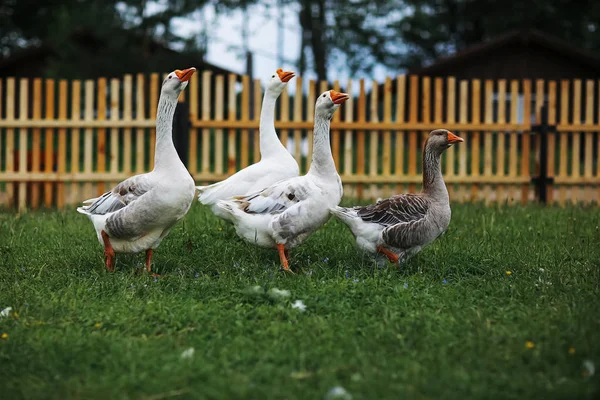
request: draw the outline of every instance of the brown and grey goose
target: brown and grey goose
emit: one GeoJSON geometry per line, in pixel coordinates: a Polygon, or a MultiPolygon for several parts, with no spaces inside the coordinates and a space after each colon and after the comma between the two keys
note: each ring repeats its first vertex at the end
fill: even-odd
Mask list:
{"type": "Polygon", "coordinates": [[[420,194],[400,194],[367,206],[361,206],[350,208],[334,207],[329,210],[349,227],[356,238],[357,246],[366,252],[385,255],[392,263],[397,264],[408,259],[437,238],[447,229],[451,218],[451,212],[448,192],[442,176],[440,163],[442,153],[454,144],[464,140],[445,129],[431,131],[424,147],[423,158],[423,188],[420,194]]]}

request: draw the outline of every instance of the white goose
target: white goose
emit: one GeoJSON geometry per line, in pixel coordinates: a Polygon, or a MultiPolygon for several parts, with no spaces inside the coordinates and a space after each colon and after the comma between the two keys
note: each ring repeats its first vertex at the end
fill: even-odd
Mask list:
{"type": "Polygon", "coordinates": [[[194,67],[183,70],[176,70],[170,73],[163,82],[158,106],[156,126],[156,140],[154,168],[151,172],[130,177],[99,197],[84,201],[85,206],[79,207],[77,211],[88,216],[93,223],[99,241],[104,247],[106,267],[109,271],[114,271],[115,252],[124,253],[134,253],[146,250],[146,268],[150,273],[152,253],[174,224],[186,214],[194,198],[195,192],[194,181],[181,161],[174,147],[172,137],[172,122],[179,94],[184,90],[195,71],[194,67]]]}
{"type": "Polygon", "coordinates": [[[341,180],[336,170],[330,147],[330,120],[340,104],[349,99],[349,95],[331,90],[322,93],[316,101],[314,125],[314,148],[310,169],[306,175],[284,180],[253,194],[238,196],[217,203],[218,207],[230,215],[230,219],[234,224],[237,234],[246,241],[262,247],[272,247],[278,249],[281,262],[285,270],[289,271],[288,256],[287,250],[300,244],[311,234],[327,222],[330,217],[329,208],[337,205],[341,200],[343,192],[341,180]]]}
{"type": "Polygon", "coordinates": [[[285,72],[280,68],[272,75],[265,92],[261,111],[259,132],[260,140],[260,151],[261,157],[260,161],[241,170],[223,181],[207,186],[198,186],[199,195],[198,199],[202,204],[210,206],[213,213],[223,219],[229,219],[229,214],[221,210],[217,205],[217,201],[229,198],[233,196],[256,192],[281,180],[299,176],[299,168],[296,161],[279,140],[274,125],[276,101],[287,85],[288,81],[295,76],[293,72],[285,72]]]}
{"type": "Polygon", "coordinates": [[[400,194],[387,199],[380,200],[372,205],[347,208],[335,206],[330,211],[349,227],[356,239],[357,246],[364,251],[369,253],[382,254],[395,264],[405,261],[444,233],[449,225],[451,214],[448,192],[441,173],[440,161],[442,153],[455,143],[463,142],[463,139],[444,129],[438,129],[431,132],[425,144],[423,154],[423,185],[422,192],[417,194],[400,194]]]}

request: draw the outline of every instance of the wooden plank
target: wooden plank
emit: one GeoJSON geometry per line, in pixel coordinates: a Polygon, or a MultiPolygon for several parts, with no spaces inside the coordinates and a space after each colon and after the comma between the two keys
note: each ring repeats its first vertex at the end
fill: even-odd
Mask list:
{"type": "MultiPolygon", "coordinates": [[[[19,130],[19,160],[18,171],[21,173],[27,173],[27,161],[28,139],[28,130],[23,128],[19,130]]],[[[19,119],[24,120],[28,119],[28,79],[22,78],[19,83],[19,88],[20,92],[19,97],[19,119]]],[[[27,204],[26,190],[27,188],[26,183],[19,183],[18,194],[18,212],[25,211],[27,204]]]]}
{"type": "MultiPolygon", "coordinates": [[[[52,173],[54,168],[54,128],[47,128],[45,132],[45,152],[44,169],[46,173],[52,173]]],[[[55,84],[54,80],[48,79],[46,81],[46,95],[45,120],[53,120],[55,112],[55,84]]],[[[54,185],[50,182],[46,182],[44,185],[44,206],[50,208],[53,204],[54,192],[53,194],[54,185]]]]}
{"type": "Polygon", "coordinates": [[[150,115],[154,125],[150,127],[150,142],[149,140],[150,149],[149,156],[150,154],[149,164],[153,169],[155,161],[156,135],[156,119],[158,107],[160,84],[161,81],[158,73],[152,73],[150,77],[151,80],[150,85],[150,115]]]}
{"type": "Polygon", "coordinates": [[[303,170],[301,165],[300,167],[301,174],[303,171],[307,171],[309,163],[312,158],[313,146],[314,132],[312,128],[314,125],[314,117],[317,92],[316,83],[314,80],[310,80],[307,98],[307,122],[311,125],[311,129],[307,129],[307,135],[308,151],[306,163],[303,170]]]}
{"type": "MultiPolygon", "coordinates": [[[[145,128],[136,128],[136,173],[138,174],[146,172],[145,163],[145,128]]],[[[144,90],[145,82],[145,78],[143,74],[139,73],[136,80],[136,113],[135,120],[142,120],[146,118],[145,113],[145,95],[144,90]]]]}
{"type": "MultiPolygon", "coordinates": [[[[202,76],[202,89],[201,108],[202,106],[201,116],[202,120],[209,120],[211,117],[211,93],[212,71],[203,71],[202,76]]],[[[203,173],[208,173],[210,170],[210,130],[206,128],[201,131],[202,138],[201,161],[201,169],[203,173]]],[[[221,93],[220,104],[221,120],[223,116],[223,78],[221,75],[221,93]]],[[[222,164],[223,160],[222,147],[222,129],[219,134],[221,137],[221,158],[220,156],[221,167],[220,171],[222,172],[222,164]]],[[[197,131],[193,131],[193,136],[197,135],[197,131]]],[[[190,168],[191,171],[197,171],[197,165],[194,170],[190,168]]],[[[193,89],[197,92],[198,88],[193,89]]]]}
{"type": "MultiPolygon", "coordinates": [[[[366,154],[365,130],[358,130],[356,134],[357,159],[356,172],[357,174],[361,175],[365,174],[366,168],[365,162],[366,154]]],[[[357,119],[359,123],[366,122],[366,92],[364,79],[359,79],[359,94],[357,108],[357,119]]],[[[363,190],[364,188],[363,184],[358,184],[356,188],[357,197],[361,200],[364,196],[363,190]]]]}
{"type": "MultiPolygon", "coordinates": [[[[259,124],[260,118],[260,112],[262,105],[262,99],[263,95],[262,90],[260,79],[254,79],[254,116],[253,116],[255,124],[259,124]]],[[[260,144],[259,135],[260,133],[258,129],[255,129],[253,144],[253,155],[254,153],[253,162],[255,163],[259,162],[260,158],[260,144]]]]}
{"type": "MultiPolygon", "coordinates": [[[[471,175],[476,177],[480,175],[480,154],[481,150],[480,141],[480,132],[476,131],[471,134],[471,175]]],[[[471,83],[472,85],[471,114],[471,123],[480,124],[480,107],[481,81],[478,79],[473,79],[471,83]]],[[[471,186],[471,201],[475,201],[479,200],[479,187],[476,183],[471,186]]]]}
{"type": "MultiPolygon", "coordinates": [[[[223,121],[224,117],[224,111],[225,99],[224,95],[225,91],[224,86],[224,75],[217,75],[215,82],[215,120],[219,121],[223,121]]],[[[215,173],[222,174],[224,169],[224,130],[219,128],[215,130],[215,173]]]]}
{"type": "MultiPolygon", "coordinates": [[[[422,122],[427,123],[431,123],[431,106],[430,108],[431,98],[430,94],[431,90],[431,84],[430,77],[424,76],[426,77],[422,77],[421,94],[420,103],[421,101],[421,108],[422,122]]],[[[420,148],[424,149],[424,145],[429,133],[428,131],[422,131],[418,133],[420,141],[420,148]]]]}
{"type": "MultiPolygon", "coordinates": [[[[110,132],[110,143],[109,164],[109,172],[116,174],[119,170],[119,128],[112,128],[110,132]]],[[[110,84],[110,119],[114,121],[119,120],[120,115],[120,85],[118,79],[111,79],[110,84]]],[[[117,183],[112,180],[111,184],[117,183]]]]}
{"type": "MultiPolygon", "coordinates": [[[[236,111],[237,113],[236,104],[236,93],[235,89],[236,79],[236,74],[229,74],[228,79],[228,120],[232,121],[236,120],[236,111]]],[[[229,129],[228,136],[228,174],[234,174],[237,170],[236,161],[237,157],[236,150],[236,129],[229,129]]]]}
{"type": "MultiPolygon", "coordinates": [[[[488,177],[493,175],[492,164],[493,166],[493,133],[487,130],[484,134],[484,166],[483,175],[488,177]]],[[[485,80],[484,117],[484,123],[490,124],[493,123],[493,108],[494,82],[491,80],[485,80]]],[[[492,191],[490,185],[484,185],[483,190],[483,195],[485,203],[488,204],[492,201],[492,191]]]]}
{"type": "MultiPolygon", "coordinates": [[[[65,128],[60,128],[58,131],[58,143],[57,166],[57,170],[58,174],[64,174],[67,170],[66,166],[67,154],[67,132],[65,128]]],[[[68,82],[65,80],[59,80],[59,91],[58,120],[67,120],[68,87],[68,82]]],[[[61,182],[57,184],[57,202],[56,204],[59,209],[64,207],[66,203],[65,184],[61,182]]]]}
{"type": "MultiPolygon", "coordinates": [[[[495,174],[498,176],[506,176],[505,165],[505,139],[506,133],[503,131],[497,131],[497,146],[496,169],[495,174]]],[[[497,97],[498,111],[497,122],[504,124],[506,121],[506,91],[507,87],[505,78],[498,81],[497,97]]],[[[498,203],[504,202],[506,199],[504,185],[498,185],[496,189],[496,196],[498,203]]]]}
{"type": "MultiPolygon", "coordinates": [[[[556,125],[556,106],[557,108],[556,92],[557,88],[556,81],[550,81],[548,85],[548,123],[551,125],[556,125]]],[[[553,133],[548,136],[548,156],[547,175],[550,177],[554,177],[555,173],[555,162],[556,140],[556,135],[553,133]]],[[[547,188],[547,200],[548,204],[552,204],[554,200],[554,187],[551,183],[547,188]]]]}
{"type": "MultiPolygon", "coordinates": [[[[303,95],[302,86],[302,79],[299,75],[296,79],[296,87],[294,96],[293,109],[293,121],[302,121],[302,93],[303,95]]],[[[300,166],[301,165],[302,159],[301,146],[302,148],[302,132],[299,128],[293,131],[294,153],[294,157],[300,166]]],[[[336,152],[334,150],[333,153],[334,161],[339,162],[336,156],[336,152]]],[[[339,146],[339,133],[338,135],[338,148],[339,146]]],[[[337,168],[337,162],[336,165],[337,168]]]]}
{"type": "MultiPolygon", "coordinates": [[[[456,81],[455,77],[447,77],[447,87],[446,120],[446,124],[452,124],[455,122],[456,108],[456,91],[456,81]]],[[[446,158],[445,175],[450,176],[455,176],[455,145],[446,150],[446,158]]],[[[436,97],[438,96],[442,97],[444,95],[436,93],[436,97]]],[[[453,188],[449,186],[449,190],[453,190],[453,188]]]]}
{"type": "MultiPolygon", "coordinates": [[[[349,129],[345,131],[344,146],[344,165],[343,174],[346,176],[350,176],[354,174],[353,167],[354,151],[353,134],[352,130],[349,129]]],[[[352,94],[349,98],[345,103],[345,121],[353,121],[354,97],[352,94]]],[[[350,95],[352,92],[352,80],[348,80],[346,91],[350,95]]],[[[314,103],[313,106],[314,109],[314,103]]]]}
{"type": "MultiPolygon", "coordinates": [[[[584,177],[590,180],[593,176],[593,145],[594,133],[588,131],[585,135],[584,173],[584,177]]],[[[585,114],[585,125],[594,125],[594,80],[586,80],[586,91],[585,114]]],[[[584,187],[584,196],[583,200],[587,203],[592,203],[594,200],[594,196],[595,188],[588,186],[584,187]]]]}
{"type": "MultiPolygon", "coordinates": [[[[536,79],[535,104],[535,119],[536,123],[540,123],[541,119],[541,110],[544,104],[545,100],[545,91],[544,93],[545,81],[542,79],[536,79]]],[[[534,141],[535,161],[535,175],[539,177],[540,167],[540,157],[541,135],[535,134],[532,140],[534,141]]]]}
{"type": "MultiPolygon", "coordinates": [[[[459,122],[463,123],[467,123],[468,113],[468,100],[469,96],[468,91],[468,80],[460,80],[459,89],[459,122]]],[[[459,164],[458,175],[461,179],[465,179],[469,176],[467,172],[467,154],[469,146],[467,141],[472,139],[463,132],[461,136],[465,139],[465,143],[463,143],[457,147],[459,164]]],[[[459,201],[463,202],[467,200],[467,194],[465,185],[459,185],[457,194],[459,201]]]]}
{"type": "MultiPolygon", "coordinates": [[[[41,132],[40,128],[34,128],[33,131],[31,158],[31,172],[40,172],[41,162],[41,153],[42,147],[41,132]]],[[[35,78],[33,82],[33,109],[32,118],[38,120],[42,120],[42,106],[43,102],[42,83],[42,78],[35,78]]],[[[34,210],[35,209],[39,208],[41,197],[41,189],[40,184],[36,182],[31,185],[31,198],[29,202],[34,210]]]]}
{"type": "MultiPolygon", "coordinates": [[[[396,140],[396,144],[393,149],[396,151],[394,163],[395,167],[395,175],[398,177],[406,175],[404,167],[404,154],[405,150],[404,141],[404,131],[402,127],[404,123],[404,111],[406,107],[406,75],[398,75],[396,78],[396,124],[398,127],[395,132],[396,140]]],[[[396,192],[403,192],[403,186],[401,183],[396,186],[396,192]]]]}
{"type": "MultiPolygon", "coordinates": [[[[511,131],[509,135],[510,136],[509,165],[509,176],[516,179],[518,172],[518,146],[519,132],[511,131]]],[[[511,122],[515,122],[518,121],[519,91],[519,82],[516,80],[511,80],[510,85],[510,114],[511,122]]],[[[512,197],[515,189],[514,185],[509,186],[509,201],[513,202],[514,198],[512,197]]]]}
{"type": "MultiPolygon", "coordinates": [[[[71,174],[77,174],[81,172],[80,161],[80,128],[72,128],[70,133],[71,139],[71,165],[69,170],[71,174]]],[[[81,118],[81,81],[77,80],[73,80],[71,86],[71,115],[70,119],[75,122],[80,122],[81,118]]],[[[80,193],[80,184],[76,182],[71,184],[70,195],[68,202],[70,204],[76,204],[83,200],[80,193]]]]}
{"type": "MultiPolygon", "coordinates": [[[[101,173],[106,171],[106,128],[99,128],[97,131],[97,143],[96,147],[97,155],[96,171],[101,173]]],[[[106,78],[98,78],[97,89],[97,115],[96,120],[106,120],[106,106],[107,86],[107,82],[106,78]]],[[[104,182],[99,181],[97,184],[97,195],[99,196],[107,190],[104,182]]]]}
{"type": "MultiPolygon", "coordinates": [[[[93,128],[86,128],[84,132],[84,172],[91,175],[93,171],[93,128]]],[[[84,99],[85,97],[84,110],[84,120],[90,121],[94,119],[94,80],[86,80],[85,83],[84,99]]],[[[92,190],[92,183],[87,181],[84,185],[84,197],[89,198],[96,197],[92,190]]]]}
{"type": "MultiPolygon", "coordinates": [[[[409,131],[408,158],[408,177],[413,177],[417,175],[417,154],[421,153],[419,148],[417,131],[409,131]]],[[[409,114],[409,122],[417,122],[418,116],[418,91],[419,77],[415,75],[410,75],[409,114]]],[[[409,192],[412,193],[416,192],[416,185],[413,183],[409,183],[409,192]]]]}
{"type": "MultiPolygon", "coordinates": [[[[280,96],[280,121],[285,122],[289,121],[289,94],[287,90],[287,86],[286,86],[280,96]]],[[[288,148],[288,140],[289,134],[288,129],[280,129],[280,140],[284,146],[284,147],[288,148]]]]}
{"type": "MultiPolygon", "coordinates": [[[[581,134],[578,130],[571,133],[572,137],[572,148],[571,171],[571,175],[576,181],[581,177],[580,160],[580,150],[581,134]]],[[[581,105],[582,83],[580,79],[575,79],[573,87],[573,113],[572,124],[577,128],[581,123],[581,105]]],[[[571,203],[575,204],[581,200],[581,194],[578,186],[576,186],[571,188],[571,203]]]]}
{"type": "MultiPolygon", "coordinates": [[[[523,178],[527,177],[531,177],[530,166],[531,155],[530,148],[530,131],[528,130],[522,133],[522,146],[521,169],[521,174],[523,178]]],[[[523,109],[524,121],[530,121],[531,115],[531,93],[532,89],[531,84],[531,80],[523,80],[523,109]]],[[[526,205],[529,200],[529,189],[530,185],[529,182],[521,185],[521,204],[526,205]]]]}
{"type": "MultiPolygon", "coordinates": [[[[382,175],[388,177],[392,176],[392,138],[390,129],[383,132],[383,142],[382,165],[382,175]]],[[[386,77],[384,84],[384,97],[383,118],[384,122],[390,123],[392,120],[392,80],[390,77],[386,77]]],[[[386,189],[385,197],[390,197],[392,188],[388,186],[386,189]]]]}
{"type": "MultiPolygon", "coordinates": [[[[242,78],[241,106],[241,121],[250,121],[249,114],[249,106],[250,92],[251,88],[250,86],[251,82],[248,75],[243,75],[242,78]]],[[[241,169],[246,168],[249,164],[249,133],[248,129],[241,129],[241,141],[240,139],[241,147],[241,153],[240,157],[241,163],[241,169]]]]}
{"type": "MultiPolygon", "coordinates": [[[[9,121],[13,121],[15,117],[15,100],[16,96],[15,87],[15,78],[6,78],[6,111],[5,120],[9,121]]],[[[7,128],[6,132],[5,163],[5,175],[14,172],[14,128],[7,128]]],[[[10,183],[6,185],[6,205],[8,209],[14,207],[14,185],[10,183]]]]}
{"type": "MultiPolygon", "coordinates": [[[[132,75],[128,74],[124,76],[123,85],[123,120],[132,120],[132,96],[133,88],[132,75]]],[[[123,171],[126,175],[130,175],[132,170],[132,128],[126,127],[123,132],[123,171]]]]}
{"type": "MultiPolygon", "coordinates": [[[[564,131],[560,131],[560,141],[559,148],[560,152],[559,157],[559,169],[558,178],[568,178],[568,172],[567,166],[568,156],[568,140],[569,132],[564,131]]],[[[561,108],[560,123],[568,123],[569,117],[569,97],[570,81],[565,79],[566,80],[561,80],[561,108]]],[[[563,207],[566,203],[566,199],[567,193],[565,185],[559,185],[559,204],[563,207]]]]}
{"type": "MultiPolygon", "coordinates": [[[[379,158],[379,142],[380,132],[376,131],[369,131],[369,169],[368,176],[376,176],[380,175],[378,170],[379,158]]],[[[379,82],[373,80],[372,82],[370,108],[370,120],[373,122],[379,122],[378,109],[378,99],[379,95],[378,90],[379,82]]],[[[369,188],[369,194],[370,198],[375,198],[380,197],[376,194],[377,190],[377,184],[372,184],[369,188]]]]}
{"type": "MultiPolygon", "coordinates": [[[[198,167],[198,129],[190,125],[189,136],[189,150],[187,167],[190,173],[194,175],[199,172],[198,167]]],[[[190,121],[194,121],[198,120],[199,96],[198,81],[198,77],[195,73],[188,82],[187,90],[189,93],[189,115],[190,121]]]]}

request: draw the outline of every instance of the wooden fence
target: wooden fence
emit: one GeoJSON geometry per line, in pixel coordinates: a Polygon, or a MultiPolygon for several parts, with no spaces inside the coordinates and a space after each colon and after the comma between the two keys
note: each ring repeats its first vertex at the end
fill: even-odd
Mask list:
{"type": "MultiPolygon", "coordinates": [[[[541,105],[547,103],[549,124],[556,126],[557,132],[549,135],[547,142],[547,174],[555,180],[548,190],[549,202],[599,202],[600,164],[598,154],[600,135],[598,90],[600,82],[575,80],[554,81],[460,80],[401,75],[382,82],[352,81],[341,83],[305,82],[298,76],[289,83],[296,88],[291,96],[286,90],[278,101],[276,126],[283,142],[306,171],[310,161],[315,96],[331,87],[354,94],[335,115],[332,122],[331,143],[336,165],[345,185],[345,195],[349,197],[374,198],[400,192],[418,190],[421,182],[421,148],[427,133],[434,128],[446,128],[463,137],[466,141],[449,149],[443,157],[443,170],[452,200],[459,201],[511,202],[528,203],[536,199],[531,180],[539,171],[540,136],[532,134],[532,126],[539,122],[541,105]]],[[[155,134],[154,125],[161,80],[159,74],[140,75],[122,78],[79,81],[0,78],[0,207],[33,208],[72,205],[99,194],[126,177],[152,169],[155,134]]],[[[253,81],[247,76],[214,76],[206,70],[196,74],[180,98],[188,112],[178,114],[189,122],[184,132],[178,131],[176,141],[185,152],[185,162],[197,183],[216,182],[259,159],[257,132],[263,89],[258,79],[253,81]]]]}

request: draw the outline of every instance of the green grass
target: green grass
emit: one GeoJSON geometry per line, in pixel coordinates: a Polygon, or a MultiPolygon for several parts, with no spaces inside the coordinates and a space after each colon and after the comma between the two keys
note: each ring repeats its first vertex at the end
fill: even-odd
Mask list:
{"type": "Polygon", "coordinates": [[[293,276],[281,273],[276,252],[246,245],[200,205],[196,204],[155,253],[155,267],[163,276],[156,281],[141,270],[142,255],[117,255],[117,273],[107,273],[103,267],[102,252],[87,218],[74,212],[37,212],[16,217],[7,212],[0,215],[0,309],[11,305],[18,315],[0,319],[0,332],[9,336],[0,340],[0,399],[142,399],[183,398],[322,399],[331,388],[340,384],[356,399],[460,399],[599,398],[599,375],[586,375],[585,360],[600,366],[600,210],[596,208],[486,208],[480,205],[455,205],[449,233],[423,251],[403,269],[377,268],[358,253],[347,227],[333,220],[292,253],[293,276]],[[290,290],[289,299],[277,300],[244,291],[253,285],[290,290]],[[307,304],[305,313],[290,307],[297,298],[307,304]],[[196,350],[192,358],[182,360],[181,353],[192,346],[196,350]]]}

